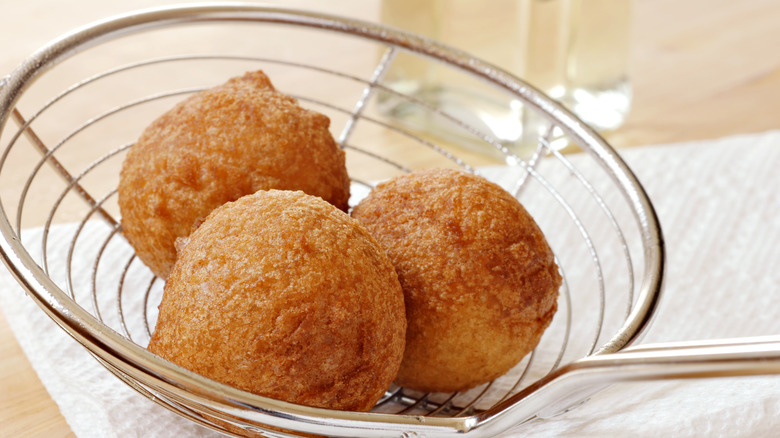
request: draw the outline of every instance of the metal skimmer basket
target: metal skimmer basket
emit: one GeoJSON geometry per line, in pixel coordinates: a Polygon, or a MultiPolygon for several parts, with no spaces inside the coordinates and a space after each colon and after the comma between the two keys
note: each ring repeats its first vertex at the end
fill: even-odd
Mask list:
{"type": "MultiPolygon", "coordinates": [[[[239,4],[201,5],[145,10],[105,20],[77,30],[40,49],[0,82],[0,102],[2,155],[0,159],[1,247],[5,264],[36,303],[113,374],[150,399],[191,420],[229,434],[254,433],[289,437],[300,433],[334,436],[490,436],[533,418],[543,418],[565,410],[610,379],[700,374],[709,348],[729,348],[730,367],[741,373],[768,372],[736,347],[702,346],[694,358],[669,365],[669,348],[653,347],[624,351],[646,328],[658,299],[663,271],[663,243],[652,205],[630,170],[604,140],[564,108],[516,77],[468,55],[419,37],[373,24],[319,14],[239,4]],[[460,394],[422,394],[393,385],[371,413],[342,412],[301,406],[261,397],[214,382],[156,357],[144,348],[153,329],[163,284],[136,257],[122,236],[115,194],[122,158],[146,125],[185,96],[251,70],[264,69],[279,90],[298,98],[301,104],[330,116],[332,131],[347,155],[354,202],[378,181],[424,167],[459,167],[484,175],[516,195],[536,219],[554,251],[564,277],[557,314],[537,349],[501,379],[460,394]],[[526,129],[525,140],[509,141],[494,136],[455,111],[447,111],[387,86],[384,78],[397,56],[416,57],[452,71],[460,86],[518,110],[517,126],[526,129]],[[432,135],[387,115],[381,104],[390,100],[400,101],[448,135],[432,135]],[[561,143],[574,153],[563,154],[552,145],[561,143]],[[616,371],[603,372],[617,365],[628,365],[616,371]]],[[[676,345],[673,354],[689,347],[676,345]]]]}

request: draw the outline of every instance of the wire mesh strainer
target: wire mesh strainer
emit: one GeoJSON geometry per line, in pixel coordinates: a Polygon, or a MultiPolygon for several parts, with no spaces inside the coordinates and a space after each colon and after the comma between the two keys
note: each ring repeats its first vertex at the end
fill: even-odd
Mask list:
{"type": "Polygon", "coordinates": [[[148,398],[198,423],[227,433],[256,432],[277,437],[305,433],[340,436],[489,436],[534,417],[546,417],[567,408],[610,381],[623,379],[779,372],[777,346],[772,338],[693,345],[628,347],[648,324],[660,292],[663,269],[663,242],[653,208],[633,174],[605,141],[562,107],[522,81],[468,55],[409,34],[368,23],[311,13],[241,4],[206,4],[143,11],[109,19],[77,30],[47,45],[0,82],[0,102],[2,155],[0,159],[1,245],[5,263],[34,301],[112,373],[148,398]],[[371,413],[340,412],[299,406],[250,394],[203,378],[160,359],[145,350],[154,322],[163,284],[138,261],[121,235],[115,189],[123,156],[146,125],[184,96],[255,68],[265,70],[278,89],[299,99],[301,104],[328,115],[336,138],[347,154],[354,203],[377,181],[423,167],[458,167],[482,174],[502,185],[519,198],[544,230],[564,275],[558,314],[536,350],[505,376],[462,394],[423,394],[392,386],[371,413]],[[504,142],[462,117],[387,87],[382,80],[398,52],[440,64],[454,71],[459,87],[484,94],[500,104],[517,106],[535,141],[504,142]],[[428,135],[383,115],[376,104],[379,95],[406,102],[449,134],[445,137],[428,135]],[[551,143],[562,142],[585,153],[563,155],[551,143]],[[224,420],[236,427],[226,431],[224,420]]]}

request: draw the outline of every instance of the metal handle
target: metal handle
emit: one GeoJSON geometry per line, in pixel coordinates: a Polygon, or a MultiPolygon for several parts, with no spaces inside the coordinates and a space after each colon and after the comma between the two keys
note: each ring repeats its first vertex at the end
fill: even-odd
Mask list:
{"type": "Polygon", "coordinates": [[[593,356],[581,360],[572,364],[579,368],[576,372],[603,374],[613,381],[625,381],[648,380],[660,378],[692,378],[752,375],[780,374],[780,335],[769,336],[697,341],[690,341],[634,346],[617,353],[593,356]]]}
{"type": "MultiPolygon", "coordinates": [[[[597,392],[614,383],[671,379],[683,379],[746,376],[780,374],[780,335],[769,336],[650,344],[630,347],[616,353],[595,355],[579,360],[559,369],[517,394],[524,401],[507,407],[490,427],[498,427],[504,420],[516,424],[535,417],[546,418],[557,415],[578,405],[597,392]]],[[[511,405],[514,400],[507,400],[507,404],[511,405]]]]}

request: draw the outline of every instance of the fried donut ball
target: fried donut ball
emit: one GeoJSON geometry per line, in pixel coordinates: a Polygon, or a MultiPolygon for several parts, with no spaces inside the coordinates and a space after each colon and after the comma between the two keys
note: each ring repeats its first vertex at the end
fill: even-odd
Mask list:
{"type": "Polygon", "coordinates": [[[118,188],[118,201],[122,219],[123,234],[134,248],[138,257],[159,277],[166,279],[176,258],[175,239],[186,236],[216,207],[262,189],[301,190],[309,194],[321,197],[344,211],[348,210],[349,186],[344,153],[337,145],[329,130],[329,120],[326,116],[300,107],[296,100],[275,90],[265,74],[258,70],[230,80],[226,83],[191,96],[154,121],[143,133],[124,160],[118,188]]]}
{"type": "Polygon", "coordinates": [[[372,408],[392,382],[400,365],[404,349],[406,324],[402,290],[392,264],[369,233],[348,215],[319,198],[301,192],[269,190],[246,196],[215,209],[180,247],[180,254],[165,285],[157,323],[148,348],[154,353],[190,370],[218,381],[263,396],[309,406],[345,410],[365,411],[372,408]]]}
{"type": "Polygon", "coordinates": [[[381,184],[353,209],[352,216],[364,225],[385,249],[396,269],[404,291],[408,326],[406,349],[396,383],[413,389],[445,392],[465,390],[503,375],[535,347],[554,316],[561,279],[553,254],[538,226],[520,203],[502,188],[481,177],[461,171],[436,169],[408,174],[381,184]]]}

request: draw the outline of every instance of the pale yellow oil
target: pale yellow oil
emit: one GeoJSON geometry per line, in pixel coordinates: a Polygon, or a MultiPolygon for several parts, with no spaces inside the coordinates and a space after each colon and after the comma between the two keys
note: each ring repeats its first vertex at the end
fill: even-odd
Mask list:
{"type": "MultiPolygon", "coordinates": [[[[493,0],[482,2],[467,0],[384,0],[381,14],[383,23],[422,35],[471,54],[519,77],[564,103],[581,118],[599,130],[613,130],[622,124],[630,108],[631,90],[628,75],[631,23],[631,0],[493,0]]],[[[486,98],[475,98],[482,91],[470,78],[454,69],[408,53],[398,53],[386,77],[386,84],[401,92],[416,96],[434,105],[461,113],[470,106],[473,114],[467,122],[490,131],[504,141],[514,142],[524,135],[518,119],[522,119],[522,108],[512,102],[492,99],[490,92],[485,93],[486,98]]],[[[383,103],[387,112],[400,117],[420,115],[393,106],[404,102],[386,99],[383,103]]]]}

